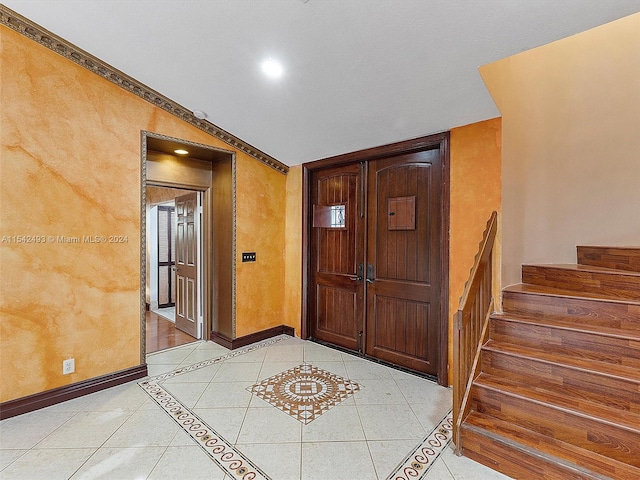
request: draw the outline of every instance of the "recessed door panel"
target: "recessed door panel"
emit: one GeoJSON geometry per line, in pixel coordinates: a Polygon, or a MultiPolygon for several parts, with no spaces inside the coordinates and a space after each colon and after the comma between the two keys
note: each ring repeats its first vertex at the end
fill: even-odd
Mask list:
{"type": "Polygon", "coordinates": [[[342,338],[344,342],[352,341],[354,337],[354,327],[357,323],[358,308],[357,293],[350,288],[346,288],[329,287],[325,285],[319,285],[317,293],[317,313],[316,332],[328,337],[342,338]]]}

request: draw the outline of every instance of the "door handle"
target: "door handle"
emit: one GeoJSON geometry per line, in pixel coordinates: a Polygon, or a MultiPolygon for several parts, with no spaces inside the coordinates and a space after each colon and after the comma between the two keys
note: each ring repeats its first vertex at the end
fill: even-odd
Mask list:
{"type": "Polygon", "coordinates": [[[349,276],[350,280],[359,282],[363,280],[363,272],[364,268],[363,264],[359,264],[358,267],[358,274],[349,276]]]}
{"type": "Polygon", "coordinates": [[[373,284],[375,280],[374,273],[374,268],[373,264],[368,264],[367,267],[367,273],[366,282],[372,284],[373,284]]]}

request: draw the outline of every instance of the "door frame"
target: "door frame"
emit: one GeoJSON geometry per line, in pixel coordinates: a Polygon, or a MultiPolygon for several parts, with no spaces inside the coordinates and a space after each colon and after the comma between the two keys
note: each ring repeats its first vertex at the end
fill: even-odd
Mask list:
{"type": "Polygon", "coordinates": [[[440,292],[440,324],[438,370],[437,379],[439,385],[449,386],[448,364],[449,336],[449,235],[450,213],[450,172],[449,149],[449,131],[436,134],[357,151],[302,164],[303,179],[302,190],[303,207],[302,230],[302,252],[301,339],[308,339],[311,331],[309,309],[310,288],[313,287],[310,276],[311,272],[310,243],[312,232],[312,204],[310,200],[312,171],[320,169],[407,154],[439,148],[442,170],[441,196],[442,200],[441,209],[440,245],[442,246],[440,254],[442,274],[440,292]]]}
{"type": "Polygon", "coordinates": [[[235,240],[236,218],[236,156],[234,151],[141,130],[140,197],[140,350],[141,365],[146,363],[146,185],[183,189],[202,192],[202,227],[202,303],[203,323],[202,340],[211,340],[214,335],[220,332],[224,335],[235,336],[235,292],[236,276],[235,263],[236,245],[235,240]],[[152,151],[175,156],[172,149],[185,147],[194,152],[193,160],[190,156],[186,161],[211,164],[211,179],[205,185],[190,171],[177,172],[170,164],[163,166],[159,164],[154,169],[156,174],[162,169],[162,180],[147,177],[148,157],[152,151]],[[162,149],[149,148],[149,142],[163,145],[162,149]]]}

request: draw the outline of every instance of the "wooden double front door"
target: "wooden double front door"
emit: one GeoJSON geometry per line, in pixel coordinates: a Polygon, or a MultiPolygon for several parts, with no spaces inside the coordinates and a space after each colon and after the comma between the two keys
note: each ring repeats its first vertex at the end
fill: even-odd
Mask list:
{"type": "Polygon", "coordinates": [[[326,342],[423,373],[438,377],[442,338],[441,334],[442,256],[442,163],[440,147],[427,150],[311,170],[309,192],[310,213],[308,314],[310,337],[326,342]]]}

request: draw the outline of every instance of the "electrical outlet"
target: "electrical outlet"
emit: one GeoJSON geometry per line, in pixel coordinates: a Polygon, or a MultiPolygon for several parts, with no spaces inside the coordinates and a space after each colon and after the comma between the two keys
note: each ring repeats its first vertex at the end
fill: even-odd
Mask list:
{"type": "Polygon", "coordinates": [[[67,359],[63,361],[63,375],[74,373],[75,369],[75,361],[72,357],[71,359],[67,359]]]}

